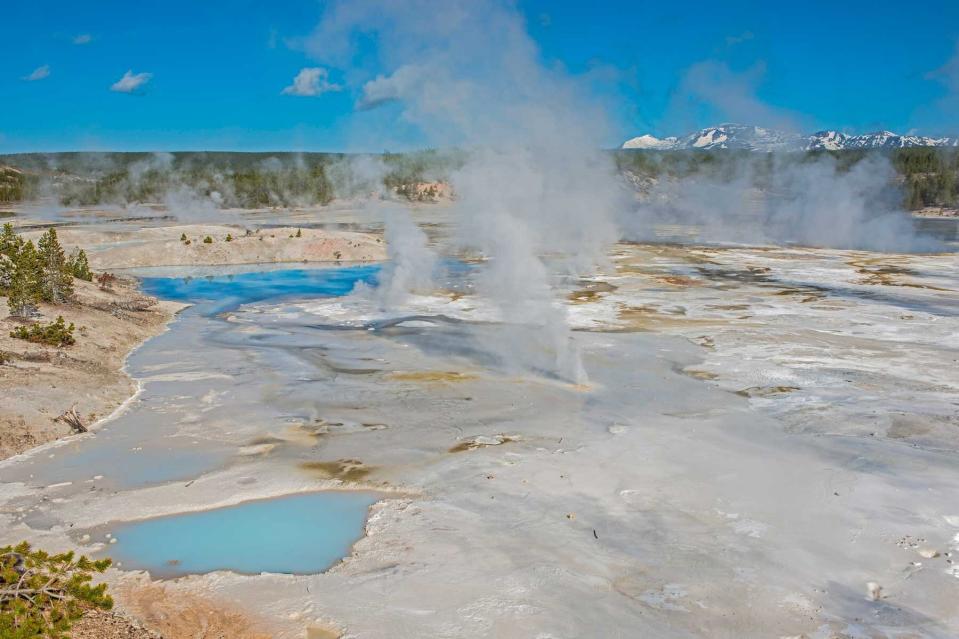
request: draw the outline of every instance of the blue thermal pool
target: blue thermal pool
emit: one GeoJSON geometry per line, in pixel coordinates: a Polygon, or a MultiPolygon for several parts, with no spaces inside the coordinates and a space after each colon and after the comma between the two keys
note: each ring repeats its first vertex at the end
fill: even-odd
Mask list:
{"type": "Polygon", "coordinates": [[[207,314],[214,314],[235,308],[244,304],[294,297],[306,298],[324,296],[341,296],[350,293],[358,282],[375,286],[381,266],[377,265],[360,265],[335,268],[283,269],[191,277],[158,277],[146,276],[141,278],[141,287],[146,293],[168,300],[210,304],[204,307],[207,314]]]}
{"type": "Polygon", "coordinates": [[[313,574],[326,570],[350,553],[352,545],[363,536],[369,507],[380,498],[374,493],[362,491],[323,491],[245,502],[234,506],[143,520],[111,526],[110,532],[117,540],[103,552],[122,564],[121,569],[145,569],[155,578],[167,578],[225,570],[248,574],[262,573],[313,574]]]}

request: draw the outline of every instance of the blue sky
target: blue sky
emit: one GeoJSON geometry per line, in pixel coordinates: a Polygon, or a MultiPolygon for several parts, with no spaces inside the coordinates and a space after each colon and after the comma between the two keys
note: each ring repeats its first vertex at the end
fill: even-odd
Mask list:
{"type": "MultiPolygon", "coordinates": [[[[71,150],[385,150],[356,132],[371,123],[388,124],[397,109],[355,110],[360,88],[351,83],[351,69],[321,65],[295,44],[319,23],[324,4],[315,0],[243,0],[100,2],[38,0],[6,4],[0,51],[0,152],[71,150]],[[303,68],[323,68],[319,86],[336,88],[311,97],[283,91],[303,68]],[[110,90],[130,70],[131,74],[124,91],[110,90]]],[[[959,133],[959,2],[724,2],[573,2],[522,0],[517,3],[545,66],[561,66],[573,75],[604,69],[603,81],[594,88],[607,104],[612,124],[607,146],[639,133],[678,134],[727,119],[811,131],[829,127],[860,133],[884,127],[901,132],[959,133]]],[[[414,127],[398,126],[390,150],[424,144],[414,127]]]]}

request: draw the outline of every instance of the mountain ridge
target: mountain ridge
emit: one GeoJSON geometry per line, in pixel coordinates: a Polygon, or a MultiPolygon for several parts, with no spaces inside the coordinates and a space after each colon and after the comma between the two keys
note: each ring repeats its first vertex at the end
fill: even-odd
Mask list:
{"type": "Polygon", "coordinates": [[[660,138],[647,134],[632,138],[623,143],[621,149],[660,150],[694,150],[733,149],[768,152],[773,151],[841,150],[848,149],[882,149],[924,147],[959,147],[959,137],[935,137],[912,135],[902,135],[886,130],[857,135],[848,134],[833,130],[824,130],[806,135],[749,125],[725,123],[717,126],[708,127],[684,136],[660,138]]]}

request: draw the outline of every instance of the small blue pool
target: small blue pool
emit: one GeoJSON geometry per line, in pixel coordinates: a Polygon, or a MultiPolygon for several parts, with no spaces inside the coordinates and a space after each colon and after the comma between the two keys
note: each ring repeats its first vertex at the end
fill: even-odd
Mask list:
{"type": "Polygon", "coordinates": [[[313,574],[322,572],[350,554],[352,545],[363,536],[369,507],[380,498],[375,493],[363,491],[322,491],[240,503],[234,506],[137,521],[111,526],[110,533],[118,540],[103,551],[125,570],[138,569],[146,570],[155,578],[169,578],[225,570],[248,574],[270,573],[313,574]]]}

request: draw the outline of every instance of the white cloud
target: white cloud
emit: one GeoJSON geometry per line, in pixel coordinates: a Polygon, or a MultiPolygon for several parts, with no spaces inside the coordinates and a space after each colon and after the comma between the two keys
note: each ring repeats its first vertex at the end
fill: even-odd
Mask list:
{"type": "Polygon", "coordinates": [[[323,93],[334,91],[339,91],[343,88],[337,84],[329,82],[327,69],[318,67],[308,67],[300,70],[293,80],[293,83],[282,90],[282,94],[286,95],[303,96],[311,97],[320,95],[323,93]]]}
{"type": "Polygon", "coordinates": [[[49,65],[43,65],[34,70],[33,72],[28,75],[23,77],[24,80],[29,81],[35,81],[44,79],[50,75],[50,69],[49,65]]]}
{"type": "Polygon", "coordinates": [[[78,45],[83,45],[88,44],[93,40],[92,36],[88,32],[83,34],[79,34],[72,39],[73,44],[78,45]]]}
{"type": "Polygon", "coordinates": [[[132,70],[128,70],[121,79],[116,82],[110,87],[111,91],[126,93],[134,93],[152,78],[152,73],[143,73],[133,74],[132,70]]]}
{"type": "Polygon", "coordinates": [[[411,91],[415,91],[426,75],[421,68],[413,65],[404,65],[388,76],[380,75],[364,84],[361,96],[356,106],[361,110],[374,108],[382,104],[402,99],[404,95],[408,95],[411,91]]]}

